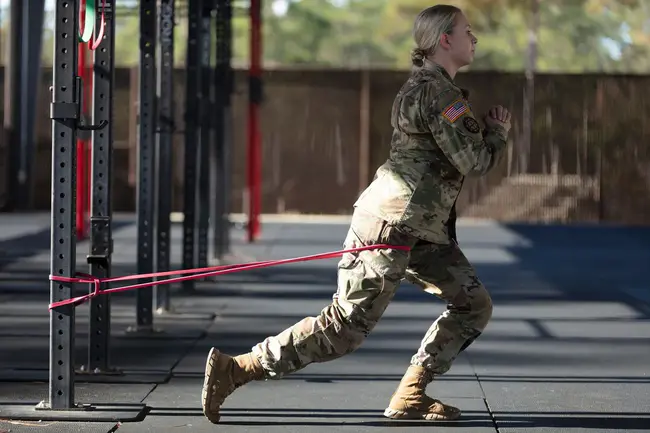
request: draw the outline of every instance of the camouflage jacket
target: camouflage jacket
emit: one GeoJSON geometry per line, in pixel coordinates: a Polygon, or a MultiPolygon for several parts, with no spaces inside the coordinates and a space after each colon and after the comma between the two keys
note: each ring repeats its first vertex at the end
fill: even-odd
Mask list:
{"type": "Polygon", "coordinates": [[[405,227],[417,237],[435,243],[449,243],[449,230],[447,224],[462,186],[465,176],[485,174],[496,164],[506,145],[507,131],[501,127],[483,131],[475,117],[467,99],[467,92],[457,86],[446,71],[440,65],[431,68],[415,70],[397,94],[392,108],[391,119],[393,130],[390,154],[386,162],[379,167],[372,182],[358,198],[355,205],[393,224],[405,227]]]}

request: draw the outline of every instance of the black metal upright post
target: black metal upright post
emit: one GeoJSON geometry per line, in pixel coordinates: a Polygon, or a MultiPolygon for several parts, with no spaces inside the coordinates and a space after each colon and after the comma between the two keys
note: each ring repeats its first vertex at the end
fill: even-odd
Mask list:
{"type": "Polygon", "coordinates": [[[232,111],[233,73],[231,64],[232,52],[232,0],[217,0],[215,26],[216,32],[216,62],[214,79],[215,99],[213,118],[214,132],[214,149],[211,153],[212,195],[211,207],[212,211],[211,219],[213,230],[212,258],[218,260],[228,253],[230,248],[230,223],[229,218],[231,194],[232,117],[232,111]]]}
{"type": "MultiPolygon", "coordinates": [[[[50,274],[54,277],[76,278],[76,154],[76,142],[78,131],[102,131],[107,125],[110,118],[110,105],[105,105],[109,112],[95,125],[84,124],[81,119],[81,106],[83,94],[83,85],[77,73],[78,58],[79,0],[67,0],[55,2],[52,101],[50,107],[50,116],[52,123],[51,220],[50,274]]],[[[50,309],[50,354],[48,398],[37,405],[12,404],[0,407],[3,419],[13,420],[122,422],[142,419],[146,413],[144,404],[128,404],[100,405],[75,403],[75,305],[69,304],[50,309]]],[[[69,300],[75,294],[74,283],[57,281],[52,279],[50,283],[50,303],[69,300]]],[[[102,340],[91,334],[88,341],[91,345],[102,340]]],[[[94,142],[100,152],[106,152],[107,148],[101,149],[102,140],[94,142]]],[[[107,159],[105,173],[104,180],[108,177],[110,165],[107,159]]],[[[109,132],[104,130],[103,138],[110,142],[109,132]]],[[[95,195],[100,190],[101,182],[96,184],[95,195]]],[[[101,170],[93,174],[101,178],[101,170]]],[[[105,3],[112,9],[112,0],[105,3]]],[[[100,194],[111,194],[103,190],[100,194]]],[[[96,226],[95,234],[101,229],[96,226]]],[[[109,183],[103,183],[105,189],[109,183]]]]}
{"type": "MultiPolygon", "coordinates": [[[[76,76],[77,66],[78,0],[71,0],[67,2],[56,2],[56,9],[53,80],[51,112],[52,124],[52,164],[51,247],[50,273],[57,276],[76,277],[76,237],[75,233],[76,201],[76,145],[80,98],[82,94],[81,83],[76,76]]],[[[75,320],[75,307],[70,305],[50,311],[50,368],[49,407],[53,409],[72,409],[75,402],[74,388],[75,320]]],[[[71,297],[74,291],[74,284],[51,281],[50,286],[50,302],[62,301],[71,297]]]]}
{"type": "MultiPolygon", "coordinates": [[[[114,17],[114,0],[104,0],[104,13],[106,21],[104,37],[94,53],[93,123],[108,122],[107,127],[99,131],[94,131],[92,138],[91,206],[90,225],[91,232],[90,241],[90,253],[87,259],[91,274],[98,278],[109,278],[111,274],[112,240],[112,189],[113,113],[114,53],[115,22],[114,17]]],[[[106,294],[90,299],[90,314],[88,350],[88,373],[109,373],[110,311],[110,295],[106,294]]],[[[101,15],[98,9],[96,27],[100,26],[101,15]]],[[[97,8],[101,7],[98,1],[97,8]]],[[[91,284],[90,290],[94,290],[91,284]]]]}
{"type": "Polygon", "coordinates": [[[198,245],[197,264],[199,268],[208,267],[208,242],[210,207],[210,173],[211,135],[213,127],[212,97],[211,92],[213,84],[212,80],[211,55],[211,29],[212,15],[215,0],[203,0],[201,27],[201,52],[200,56],[201,84],[201,119],[199,149],[199,157],[198,210],[198,245]]]}
{"type": "MultiPolygon", "coordinates": [[[[195,262],[197,221],[196,209],[197,205],[197,196],[196,192],[198,180],[197,171],[198,160],[200,116],[201,111],[199,105],[201,88],[200,83],[200,54],[202,31],[201,32],[202,0],[189,0],[188,15],[188,35],[186,59],[186,85],[185,134],[184,191],[183,248],[182,265],[184,269],[191,269],[197,267],[195,262]]],[[[195,287],[194,280],[183,281],[183,290],[188,291],[193,291],[195,287]]]]}
{"type": "MultiPolygon", "coordinates": [[[[155,162],[156,66],[156,33],[157,9],[156,0],[140,0],[140,34],[139,113],[138,168],[138,179],[136,191],[137,197],[137,251],[137,273],[142,274],[148,274],[154,272],[154,246],[155,238],[154,233],[155,223],[154,219],[155,162]]],[[[136,324],[136,331],[148,331],[153,329],[153,287],[136,290],[137,303],[136,308],[137,315],[136,324]]]]}
{"type": "MultiPolygon", "coordinates": [[[[156,232],[157,236],[156,249],[156,272],[170,271],[171,233],[171,224],[170,219],[172,207],[172,142],[174,126],[174,87],[173,83],[174,65],[174,46],[173,42],[174,32],[174,17],[175,7],[174,0],[160,0],[158,33],[159,37],[159,45],[157,77],[158,119],[157,150],[157,169],[156,232]]],[[[169,287],[165,285],[158,285],[155,292],[157,313],[168,312],[171,308],[169,287]]]]}

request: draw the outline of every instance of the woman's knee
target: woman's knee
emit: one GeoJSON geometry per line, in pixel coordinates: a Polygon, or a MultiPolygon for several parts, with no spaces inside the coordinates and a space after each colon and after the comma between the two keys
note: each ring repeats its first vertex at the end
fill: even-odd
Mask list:
{"type": "Polygon", "coordinates": [[[491,297],[489,293],[485,287],[481,284],[480,288],[474,289],[470,295],[470,306],[472,319],[472,327],[481,332],[487,325],[491,319],[493,310],[493,305],[491,297]]]}
{"type": "Polygon", "coordinates": [[[296,344],[296,349],[303,357],[312,361],[321,362],[337,358],[355,351],[361,346],[367,336],[377,323],[368,319],[361,314],[348,311],[336,300],[329,305],[322,309],[318,316],[306,318],[294,327],[293,340],[296,344]]]}

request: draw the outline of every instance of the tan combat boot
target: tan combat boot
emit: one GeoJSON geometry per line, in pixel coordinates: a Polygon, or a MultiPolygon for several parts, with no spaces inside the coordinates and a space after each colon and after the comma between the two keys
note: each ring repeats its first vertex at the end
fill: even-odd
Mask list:
{"type": "Polygon", "coordinates": [[[459,409],[445,404],[426,395],[425,391],[427,384],[433,380],[433,375],[424,368],[417,366],[409,366],[398,387],[391,399],[388,408],[384,411],[384,416],[394,419],[414,419],[437,420],[453,420],[459,418],[461,413],[459,409]]]}
{"type": "Polygon", "coordinates": [[[264,376],[264,372],[262,367],[258,360],[250,353],[245,354],[234,357],[221,353],[216,348],[212,348],[207,358],[204,382],[202,390],[202,406],[204,415],[213,423],[218,423],[220,419],[220,408],[226,398],[237,388],[254,380],[261,380],[264,376]]]}

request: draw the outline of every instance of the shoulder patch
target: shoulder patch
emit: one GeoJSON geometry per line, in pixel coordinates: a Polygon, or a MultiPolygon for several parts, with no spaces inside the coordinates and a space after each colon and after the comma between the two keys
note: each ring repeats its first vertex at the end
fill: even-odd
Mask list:
{"type": "Polygon", "coordinates": [[[472,133],[476,133],[480,132],[480,127],[477,121],[472,117],[465,117],[463,120],[463,124],[468,131],[472,133]]]}
{"type": "Polygon", "coordinates": [[[460,99],[453,102],[453,103],[443,110],[442,115],[444,117],[452,123],[453,123],[464,114],[470,111],[469,106],[461,99],[460,99]]]}

